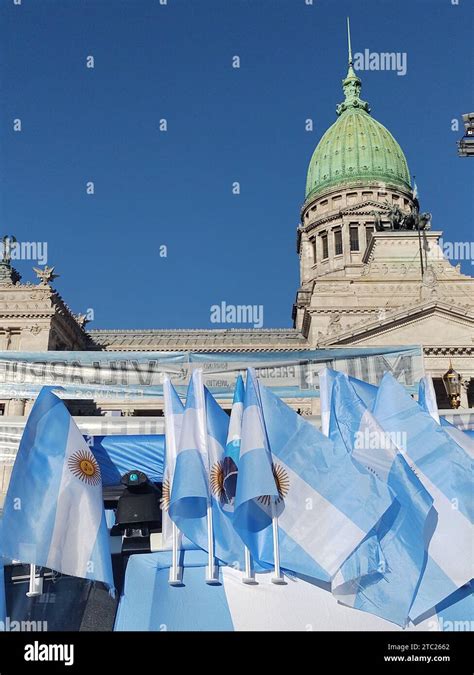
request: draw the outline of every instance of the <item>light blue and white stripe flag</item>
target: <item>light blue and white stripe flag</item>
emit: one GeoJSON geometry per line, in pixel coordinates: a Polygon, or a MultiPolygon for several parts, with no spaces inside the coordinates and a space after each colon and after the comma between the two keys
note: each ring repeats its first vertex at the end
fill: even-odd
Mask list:
{"type": "Polygon", "coordinates": [[[232,521],[224,510],[226,499],[223,483],[223,472],[224,450],[228,434],[229,418],[202,383],[202,369],[194,371],[188,387],[188,391],[178,449],[169,510],[170,516],[182,533],[193,543],[204,550],[209,552],[208,533],[208,505],[212,510],[212,520],[214,555],[224,562],[240,567],[243,565],[244,551],[243,543],[232,525],[232,521]]]}
{"type": "MultiPolygon", "coordinates": [[[[225,486],[225,450],[227,441],[229,437],[229,416],[223,411],[207,388],[204,388],[205,392],[208,450],[210,466],[209,476],[214,534],[214,547],[217,558],[231,565],[236,569],[244,570],[244,545],[233,524],[232,504],[225,486]]],[[[239,430],[236,425],[235,432],[239,430]]]]}
{"type": "Polygon", "coordinates": [[[439,416],[436,395],[432,379],[430,375],[426,375],[419,380],[418,403],[422,409],[430,414],[437,423],[440,423],[440,418],[439,416]]]}
{"type": "MultiPolygon", "coordinates": [[[[259,385],[253,369],[248,369],[245,391],[241,433],[241,443],[239,461],[238,465],[239,469],[234,506],[234,526],[257,562],[263,562],[259,551],[260,541],[259,532],[271,526],[273,514],[271,506],[275,500],[279,500],[279,491],[277,486],[271,454],[268,444],[260,398],[259,385]]],[[[273,543],[271,531],[269,535],[273,543]]]]}
{"type": "Polygon", "coordinates": [[[233,511],[237,484],[238,467],[240,455],[241,439],[245,389],[242,376],[239,373],[236,382],[229,424],[228,433],[223,463],[223,487],[226,498],[226,504],[224,508],[229,511],[233,511]]]}
{"type": "Polygon", "coordinates": [[[103,503],[100,467],[64,404],[48,387],[41,390],[28,418],[20,444],[5,501],[0,536],[0,552],[8,558],[53,569],[64,574],[104,582],[112,592],[114,586],[108,532],[103,503]]]}
{"type": "MultiPolygon", "coordinates": [[[[320,399],[321,421],[321,430],[324,435],[328,436],[329,432],[332,404],[332,388],[338,372],[327,367],[319,372],[320,399]]],[[[351,376],[346,376],[355,391],[366,407],[370,409],[374,403],[378,388],[377,386],[365,382],[351,376]]]]}
{"type": "MultiPolygon", "coordinates": [[[[373,476],[360,472],[353,463],[346,451],[336,452],[333,443],[265,387],[260,385],[261,408],[278,491],[277,496],[272,497],[278,516],[278,536],[282,568],[296,573],[328,582],[351,553],[364,539],[393,501],[390,490],[373,476]]],[[[248,544],[255,558],[263,564],[273,565],[272,529],[267,527],[258,533],[257,543],[248,544]]],[[[256,501],[262,512],[271,513],[269,499],[256,501]]],[[[242,434],[242,447],[245,441],[245,427],[242,434]]],[[[238,490],[242,474],[239,468],[238,490]]]]}
{"type": "Polygon", "coordinates": [[[375,526],[369,537],[344,563],[333,581],[333,594],[341,602],[357,609],[372,613],[402,626],[408,625],[410,611],[426,561],[427,538],[429,538],[429,517],[433,501],[396,446],[389,434],[385,432],[357,395],[348,378],[341,373],[336,373],[334,379],[330,437],[337,445],[339,437],[354,461],[387,485],[397,497],[392,506],[375,526]]]}
{"type": "Polygon", "coordinates": [[[162,536],[163,548],[170,548],[173,544],[173,523],[168,513],[179,442],[183,420],[184,406],[169,378],[165,378],[163,383],[165,426],[165,457],[162,490],[162,536]]]}
{"type": "Polygon", "coordinates": [[[202,382],[202,370],[198,369],[193,371],[188,387],[186,402],[182,422],[181,432],[178,444],[173,481],[170,498],[169,515],[181,531],[192,541],[198,545],[203,541],[207,541],[207,508],[210,501],[209,484],[209,464],[204,389],[202,382]]]}
{"type": "Polygon", "coordinates": [[[430,414],[436,422],[442,426],[444,430],[469,456],[474,458],[474,441],[471,436],[452,424],[445,418],[439,416],[437,405],[436,396],[431,376],[426,376],[420,379],[418,402],[422,409],[430,414]]]}
{"type": "Polygon", "coordinates": [[[474,584],[471,582],[458,590],[448,598],[436,607],[436,620],[432,619],[428,621],[429,630],[436,629],[437,623],[437,629],[446,632],[456,632],[463,631],[472,633],[474,630],[474,584]]]}
{"type": "Polygon", "coordinates": [[[472,526],[474,515],[472,480],[472,460],[430,415],[421,410],[419,406],[388,372],[382,380],[377,398],[377,408],[373,413],[385,432],[405,434],[405,456],[423,485],[433,498],[438,520],[433,525],[434,530],[428,548],[429,557],[409,616],[415,620],[471,580],[473,573],[472,526]]]}

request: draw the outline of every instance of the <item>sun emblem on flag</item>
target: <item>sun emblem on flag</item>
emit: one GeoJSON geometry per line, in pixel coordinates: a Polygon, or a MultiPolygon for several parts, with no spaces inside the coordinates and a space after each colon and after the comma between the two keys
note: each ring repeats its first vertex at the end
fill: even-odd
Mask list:
{"type": "Polygon", "coordinates": [[[88,450],[83,449],[73,453],[68,460],[68,468],[76,477],[87,484],[96,486],[101,483],[101,476],[99,466],[93,454],[88,450]]]}
{"type": "Polygon", "coordinates": [[[226,495],[224,487],[224,461],[218,461],[212,466],[210,473],[210,485],[212,493],[216,496],[218,500],[222,503],[226,502],[226,495]]]}
{"type": "Polygon", "coordinates": [[[274,497],[269,495],[263,495],[258,498],[258,501],[267,506],[271,505],[272,499],[274,504],[278,504],[288,495],[290,484],[288,474],[281,464],[272,464],[272,470],[278,493],[278,497],[274,497]]]}
{"type": "Polygon", "coordinates": [[[160,501],[160,506],[163,511],[167,511],[169,510],[171,495],[171,486],[170,481],[168,475],[162,483],[162,493],[160,501]]]}

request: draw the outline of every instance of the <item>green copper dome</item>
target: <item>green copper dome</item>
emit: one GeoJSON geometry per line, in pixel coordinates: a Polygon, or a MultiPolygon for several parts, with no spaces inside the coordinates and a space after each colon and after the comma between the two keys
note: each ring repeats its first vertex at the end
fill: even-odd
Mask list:
{"type": "Polygon", "coordinates": [[[347,76],[343,81],[344,102],[337,106],[338,119],[324,134],[314,152],[309,165],[306,188],[306,200],[337,186],[342,186],[355,182],[386,182],[405,190],[410,190],[410,176],[406,159],[399,145],[389,131],[381,124],[371,117],[369,105],[360,99],[361,81],[354,72],[352,65],[352,57],[350,53],[349,58],[349,68],[347,76]]]}

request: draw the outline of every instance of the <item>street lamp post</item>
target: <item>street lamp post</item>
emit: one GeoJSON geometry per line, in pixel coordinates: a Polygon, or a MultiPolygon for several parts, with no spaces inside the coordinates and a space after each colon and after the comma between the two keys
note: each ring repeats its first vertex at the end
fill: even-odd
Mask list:
{"type": "Polygon", "coordinates": [[[451,408],[456,409],[460,407],[460,397],[461,393],[462,379],[460,374],[454,369],[450,360],[450,366],[447,372],[442,377],[443,381],[450,403],[451,408]]]}

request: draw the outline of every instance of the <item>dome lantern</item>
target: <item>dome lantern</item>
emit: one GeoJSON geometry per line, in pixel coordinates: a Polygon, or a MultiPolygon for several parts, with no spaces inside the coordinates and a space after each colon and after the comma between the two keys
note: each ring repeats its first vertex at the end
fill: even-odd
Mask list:
{"type": "Polygon", "coordinates": [[[370,115],[370,108],[368,103],[360,98],[361,82],[353,67],[349,22],[348,19],[348,69],[347,76],[342,82],[344,101],[337,106],[337,120],[325,133],[315,149],[308,168],[306,191],[306,202],[338,187],[344,188],[353,185],[369,185],[382,183],[411,194],[412,190],[409,170],[404,153],[395,139],[387,129],[370,115]]]}

